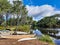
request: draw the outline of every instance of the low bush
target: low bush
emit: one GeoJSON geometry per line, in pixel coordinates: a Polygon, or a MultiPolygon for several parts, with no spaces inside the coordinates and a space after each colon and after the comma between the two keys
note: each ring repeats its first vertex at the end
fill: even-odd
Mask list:
{"type": "Polygon", "coordinates": [[[29,32],[30,28],[30,26],[28,25],[20,25],[22,26],[17,26],[19,27],[15,28],[15,30],[20,31],[29,32]]]}
{"type": "Polygon", "coordinates": [[[40,36],[39,40],[44,41],[49,43],[53,43],[52,39],[49,37],[51,36],[45,35],[41,37],[40,36]]]}
{"type": "Polygon", "coordinates": [[[0,26],[0,30],[4,30],[5,28],[6,27],[0,26]]]}
{"type": "MultiPolygon", "coordinates": [[[[6,28],[11,30],[12,31],[16,31],[14,30],[20,31],[29,32],[30,30],[30,25],[22,25],[18,26],[10,26],[6,28]]],[[[3,30],[7,27],[4,27],[0,26],[0,30],[3,30]]]]}

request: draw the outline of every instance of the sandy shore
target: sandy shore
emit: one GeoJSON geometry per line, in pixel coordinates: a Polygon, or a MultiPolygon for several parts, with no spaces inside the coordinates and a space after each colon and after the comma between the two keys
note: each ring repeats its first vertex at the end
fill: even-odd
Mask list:
{"type": "Polygon", "coordinates": [[[22,41],[18,42],[17,39],[2,39],[1,37],[0,41],[0,45],[50,45],[50,44],[42,42],[38,40],[34,40],[22,41]]]}
{"type": "Polygon", "coordinates": [[[0,38],[0,45],[51,45],[45,42],[40,41],[36,39],[23,41],[18,41],[18,39],[25,38],[30,38],[34,36],[35,35],[30,36],[32,35],[12,35],[8,36],[2,36],[5,38],[0,38]]]}
{"type": "Polygon", "coordinates": [[[35,36],[33,35],[3,35],[0,37],[5,38],[14,39],[18,39],[27,38],[31,38],[35,36]]]}

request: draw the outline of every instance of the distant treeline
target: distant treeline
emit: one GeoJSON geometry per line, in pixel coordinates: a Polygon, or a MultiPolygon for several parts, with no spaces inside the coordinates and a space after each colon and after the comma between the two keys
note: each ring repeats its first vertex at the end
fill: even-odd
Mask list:
{"type": "Polygon", "coordinates": [[[55,14],[55,15],[47,17],[46,17],[42,19],[37,22],[37,27],[44,28],[60,28],[60,14],[55,14]]]}

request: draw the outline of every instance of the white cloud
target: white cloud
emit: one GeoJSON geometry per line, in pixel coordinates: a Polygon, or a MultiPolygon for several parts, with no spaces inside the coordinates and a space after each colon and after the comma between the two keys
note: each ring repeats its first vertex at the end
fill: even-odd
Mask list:
{"type": "Polygon", "coordinates": [[[59,13],[60,15],[60,11],[57,10],[57,12],[54,7],[50,5],[46,5],[38,6],[29,6],[27,5],[26,7],[28,11],[28,15],[33,17],[35,17],[33,18],[38,20],[46,16],[50,16],[57,13],[58,14],[59,13]]]}

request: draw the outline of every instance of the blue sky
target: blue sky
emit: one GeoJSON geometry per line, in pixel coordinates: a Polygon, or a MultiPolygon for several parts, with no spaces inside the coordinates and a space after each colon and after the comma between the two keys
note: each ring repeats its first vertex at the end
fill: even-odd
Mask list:
{"type": "MultiPolygon", "coordinates": [[[[25,5],[28,11],[28,15],[33,17],[33,19],[37,21],[47,16],[50,16],[56,14],[60,14],[60,0],[22,0],[24,5],[25,5]]],[[[11,1],[13,0],[9,0],[11,1]]]]}
{"type": "Polygon", "coordinates": [[[23,0],[24,4],[27,5],[31,5],[38,6],[36,5],[40,6],[45,4],[52,5],[52,6],[58,8],[56,9],[60,9],[60,0],[23,0]]]}

